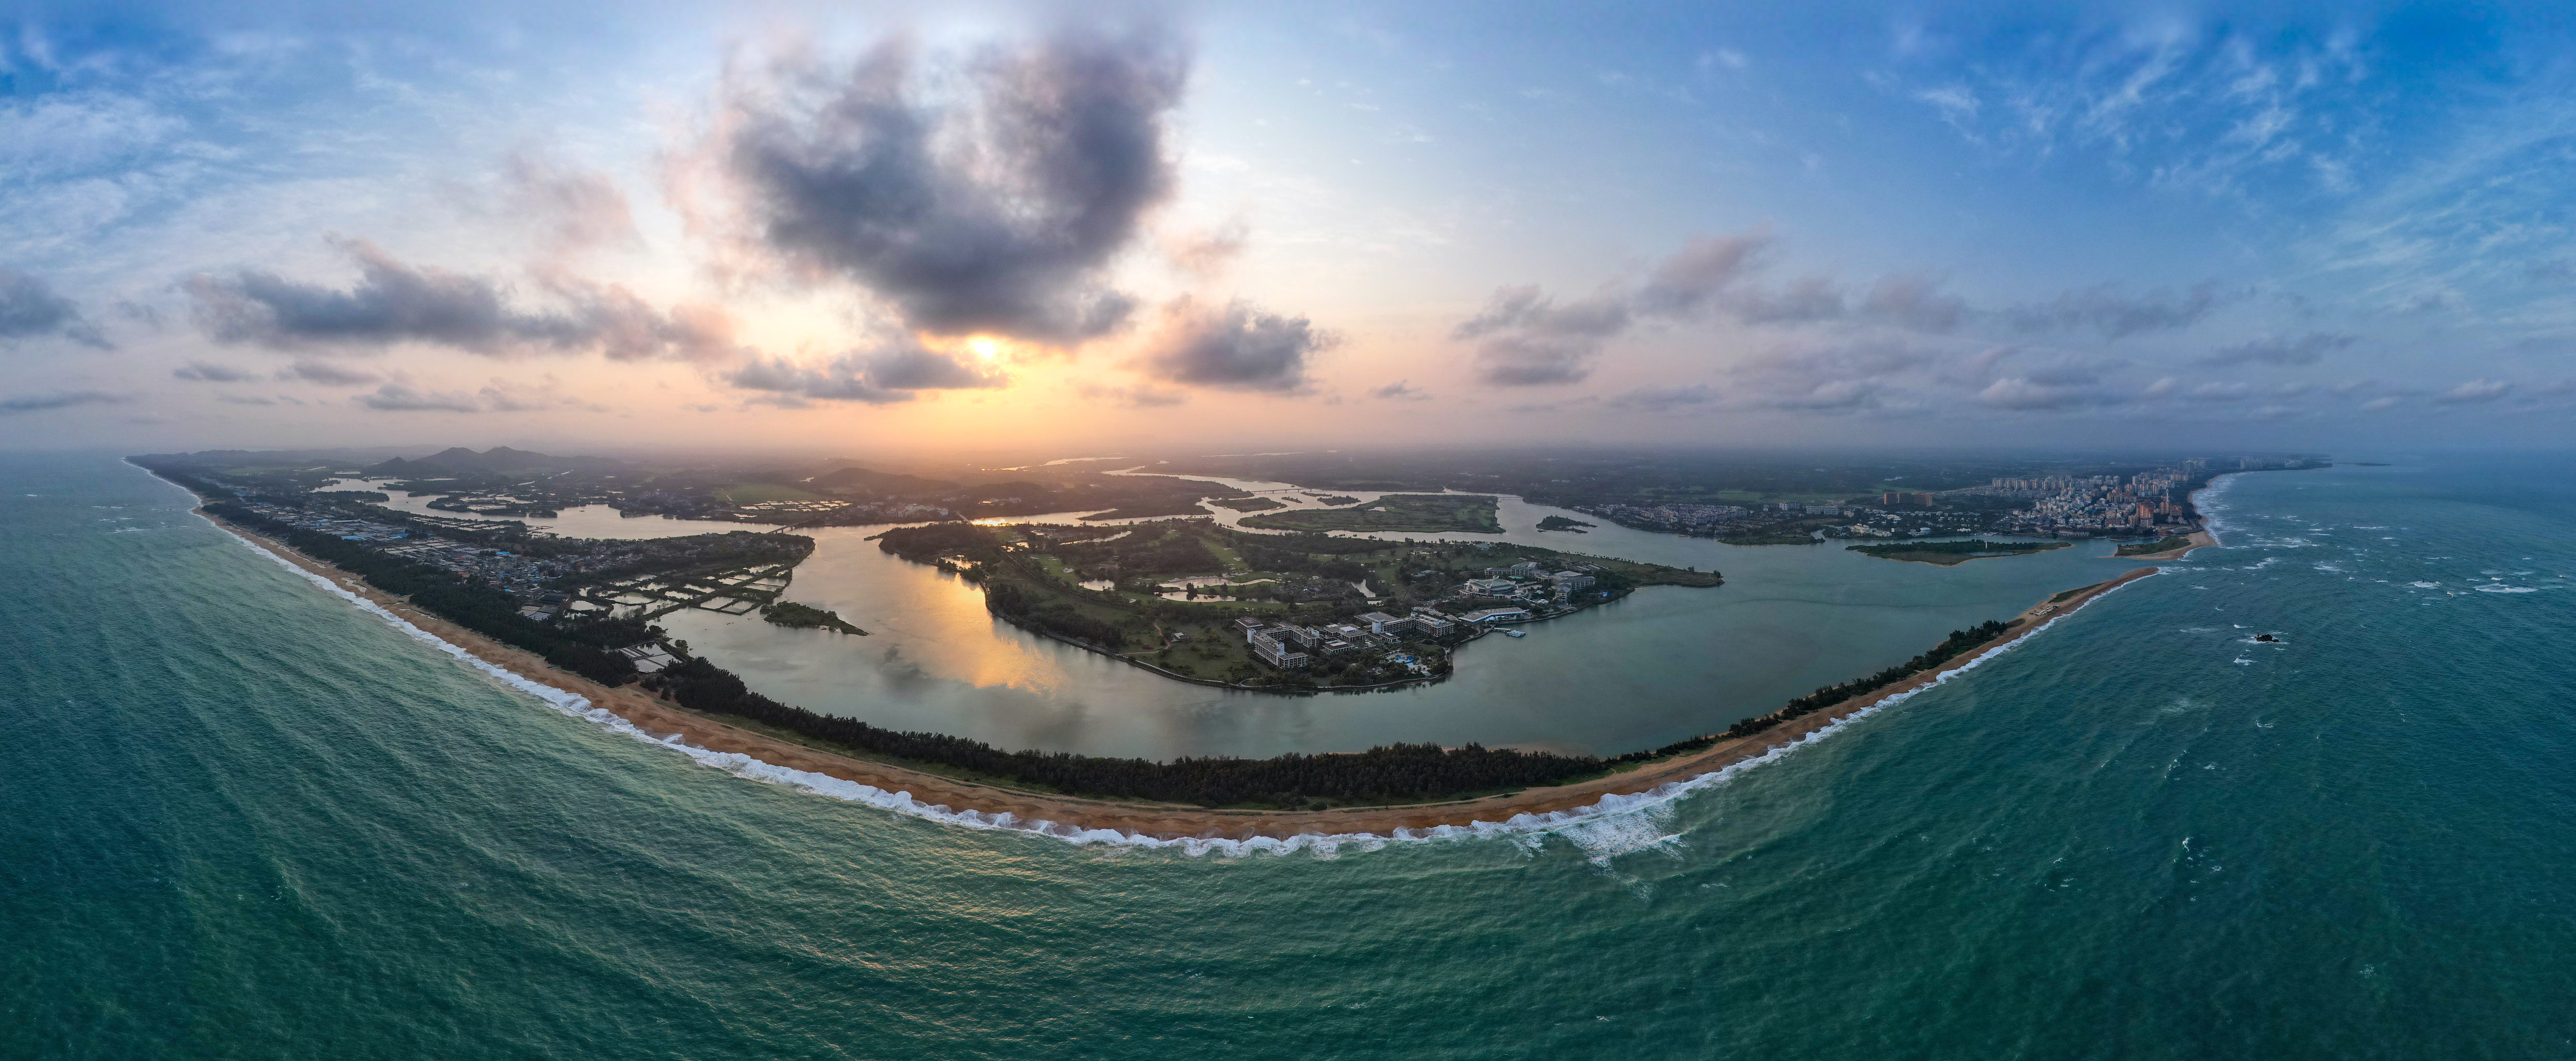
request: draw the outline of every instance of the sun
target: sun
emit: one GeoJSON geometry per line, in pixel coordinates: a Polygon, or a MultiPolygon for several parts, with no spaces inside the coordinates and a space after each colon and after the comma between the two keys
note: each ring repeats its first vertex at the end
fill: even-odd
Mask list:
{"type": "Polygon", "coordinates": [[[997,357],[1002,349],[1000,341],[992,337],[979,335],[970,337],[965,342],[966,347],[977,355],[988,360],[997,357]]]}

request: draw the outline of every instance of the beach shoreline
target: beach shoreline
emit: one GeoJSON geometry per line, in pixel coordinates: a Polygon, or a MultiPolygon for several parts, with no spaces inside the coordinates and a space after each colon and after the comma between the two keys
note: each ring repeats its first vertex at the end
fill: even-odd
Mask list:
{"type": "Polygon", "coordinates": [[[1935,669],[1748,737],[1726,740],[1708,748],[1582,781],[1471,799],[1316,811],[1233,810],[1080,797],[1010,788],[832,752],[757,732],[687,709],[635,687],[610,687],[556,668],[536,654],[499,643],[376,589],[355,575],[200,509],[197,513],[246,544],[367,601],[474,659],[613,715],[653,742],[724,755],[867,787],[935,815],[1062,836],[1102,831],[1159,841],[1282,841],[1309,836],[1364,840],[1446,828],[1483,829],[1523,824],[1542,827],[1618,810],[1613,805],[1653,795],[1778,753],[1853,717],[1938,682],[2129,582],[2158,573],[2157,567],[2139,568],[2054,603],[2043,602],[2020,613],[2008,632],[1959,654],[1935,669]]]}

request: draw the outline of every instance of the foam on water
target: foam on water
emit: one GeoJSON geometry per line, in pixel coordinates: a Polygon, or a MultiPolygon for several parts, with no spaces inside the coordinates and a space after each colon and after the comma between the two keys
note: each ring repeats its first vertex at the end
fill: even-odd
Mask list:
{"type": "MultiPolygon", "coordinates": [[[[363,596],[276,553],[208,518],[208,522],[247,548],[511,688],[531,696],[560,713],[689,757],[693,762],[741,777],[964,828],[1029,833],[1073,844],[1173,850],[1195,857],[1213,853],[1225,857],[1306,852],[1319,859],[1333,859],[1344,851],[1376,851],[1394,842],[1413,843],[1468,839],[1506,839],[1529,844],[1555,835],[1580,848],[1596,865],[1635,851],[1676,846],[1681,838],[1663,829],[1684,796],[1728,783],[1743,772],[1770,764],[1971,670],[2055,625],[2074,611],[2065,611],[2020,637],[1989,650],[1911,690],[1895,693],[1792,741],[1767,748],[1761,755],[1638,794],[1608,794],[1595,804],[1563,811],[1517,814],[1504,821],[1396,829],[1385,835],[1367,832],[1244,838],[1159,838],[1119,829],[1092,828],[923,802],[908,792],[896,792],[823,774],[779,766],[742,753],[715,751],[688,743],[678,735],[656,736],[581,696],[527,679],[422,629],[363,596]]],[[[2128,585],[2124,583],[2091,598],[2097,599],[2128,585]]]]}

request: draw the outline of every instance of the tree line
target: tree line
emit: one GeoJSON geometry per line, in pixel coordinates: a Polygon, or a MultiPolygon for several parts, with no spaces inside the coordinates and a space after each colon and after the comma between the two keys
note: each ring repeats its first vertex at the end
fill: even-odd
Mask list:
{"type": "Polygon", "coordinates": [[[1435,744],[1393,744],[1354,754],[1291,754],[1257,760],[1228,757],[1181,757],[1168,762],[1029,750],[1006,752],[977,740],[945,734],[887,730],[853,719],[819,715],[748,690],[739,678],[703,660],[689,659],[645,680],[691,710],[736,715],[873,754],[952,767],[1075,795],[1182,803],[1213,807],[1254,804],[1296,808],[1320,801],[1374,803],[1427,799],[1558,783],[1600,771],[1600,758],[1468,746],[1446,750],[1435,744]]]}

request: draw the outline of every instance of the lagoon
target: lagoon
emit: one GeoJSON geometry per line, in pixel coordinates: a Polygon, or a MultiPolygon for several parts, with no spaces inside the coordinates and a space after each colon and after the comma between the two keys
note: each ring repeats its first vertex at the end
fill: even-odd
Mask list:
{"type": "Polygon", "coordinates": [[[1889,562],[1826,545],[1744,547],[1605,525],[1587,534],[1537,531],[1541,517],[1577,514],[1504,496],[1499,507],[1505,534],[1412,537],[1496,541],[1498,562],[1509,562],[1510,544],[1525,544],[1723,572],[1728,582],[1718,589],[1648,588],[1620,602],[1527,627],[1525,639],[1485,638],[1458,652],[1456,676],[1441,684],[1379,693],[1296,696],[1217,689],[1177,681],[1003,624],[984,611],[980,588],[955,576],[884,553],[869,538],[885,527],[816,528],[817,551],[798,570],[784,598],[834,611],[874,635],[866,638],[776,627],[753,618],[686,610],[661,620],[672,635],[774,699],[891,728],[960,734],[1005,747],[1151,757],[1350,751],[1393,742],[1471,743],[1610,754],[1670,742],[1775,709],[1789,698],[1906,660],[1959,628],[2013,614],[2054,592],[2107,579],[2138,565],[2109,558],[2105,542],[1951,568],[1889,562]]]}

